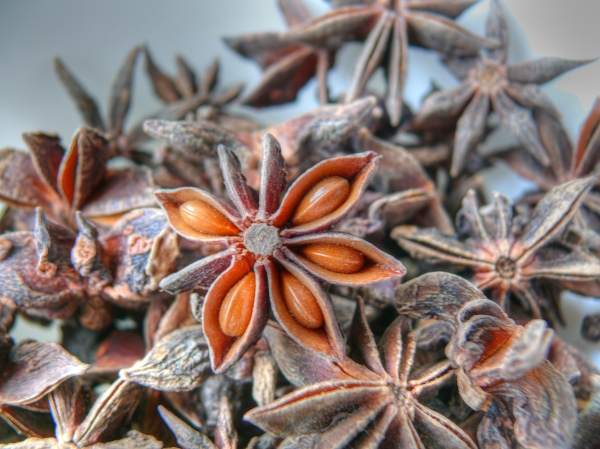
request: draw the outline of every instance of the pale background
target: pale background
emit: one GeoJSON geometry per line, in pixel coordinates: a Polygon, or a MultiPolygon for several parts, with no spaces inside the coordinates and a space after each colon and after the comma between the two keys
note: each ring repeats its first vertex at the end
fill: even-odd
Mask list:
{"type": "MultiPolygon", "coordinates": [[[[200,72],[217,56],[221,60],[220,88],[244,80],[249,88],[258,82],[261,72],[255,64],[237,56],[222,43],[221,36],[236,36],[251,32],[284,30],[285,26],[274,0],[187,0],[167,1],[145,0],[32,0],[25,2],[14,0],[0,0],[0,147],[23,147],[20,137],[21,132],[40,130],[55,131],[67,141],[82,121],[54,74],[53,57],[59,56],[106,110],[111,84],[124,56],[136,45],[148,43],[158,65],[172,74],[175,70],[174,55],[179,52],[200,72]]],[[[600,56],[600,29],[596,23],[600,13],[600,2],[592,0],[503,0],[504,10],[510,21],[510,61],[546,56],[586,59],[600,56]]],[[[600,61],[568,74],[544,87],[563,113],[566,126],[575,140],[581,123],[599,92],[600,61]]],[[[411,48],[405,97],[411,106],[417,106],[433,80],[445,88],[457,83],[432,52],[411,48]]],[[[579,336],[579,326],[585,313],[600,312],[600,301],[565,295],[563,305],[569,326],[557,331],[562,337],[586,351],[600,364],[600,344],[585,343],[579,336]]],[[[265,121],[279,122],[317,106],[315,82],[310,82],[301,93],[297,103],[259,111],[258,116],[265,121]]],[[[149,83],[139,63],[133,94],[133,103],[129,118],[131,124],[159,107],[160,103],[153,97],[149,83]]],[[[497,190],[515,199],[528,185],[502,166],[486,171],[488,190],[497,190]]],[[[334,95],[344,91],[349,81],[352,64],[361,46],[353,43],[338,55],[338,67],[331,74],[330,88],[334,95]]],[[[489,3],[484,0],[463,14],[458,22],[474,32],[482,34],[489,3]]],[[[15,338],[58,339],[58,328],[43,329],[19,321],[14,332],[15,338]]],[[[314,15],[328,11],[327,3],[321,0],[305,0],[314,15]]]]}

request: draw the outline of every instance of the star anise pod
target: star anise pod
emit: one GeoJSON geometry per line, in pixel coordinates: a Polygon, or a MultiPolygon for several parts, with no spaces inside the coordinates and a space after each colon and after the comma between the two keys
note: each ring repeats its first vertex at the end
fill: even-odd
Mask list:
{"type": "Polygon", "coordinates": [[[451,59],[447,61],[448,66],[461,81],[458,86],[448,90],[434,93],[425,99],[420,110],[415,116],[413,127],[439,127],[440,123],[457,122],[457,128],[454,141],[452,164],[450,173],[454,178],[462,171],[469,155],[482,140],[484,136],[488,117],[492,108],[499,116],[502,124],[544,168],[550,164],[550,159],[541,142],[532,112],[536,109],[542,109],[557,117],[560,115],[550,98],[538,87],[570,70],[591,62],[568,60],[560,58],[546,58],[507,65],[508,35],[507,22],[496,0],[493,0],[486,26],[486,35],[500,42],[500,47],[489,50],[483,50],[478,58],[451,59]]]}
{"type": "MultiPolygon", "coordinates": [[[[373,23],[357,65],[350,88],[345,97],[345,101],[353,101],[363,92],[368,81],[379,66],[383,66],[386,72],[387,89],[385,102],[392,126],[398,126],[402,115],[402,98],[408,61],[408,44],[416,45],[447,54],[464,56],[476,54],[481,48],[493,49],[499,44],[493,39],[488,39],[472,34],[448,18],[455,18],[477,0],[453,0],[442,2],[431,2],[416,0],[361,0],[363,1],[337,2],[347,14],[356,14],[355,10],[361,11],[373,23]],[[359,3],[359,6],[346,6],[359,3]]],[[[301,35],[296,39],[311,42],[311,33],[305,32],[306,37],[301,35]]]]}
{"type": "MultiPolygon", "coordinates": [[[[597,99],[582,127],[576,147],[571,143],[566,130],[560,120],[543,111],[538,111],[535,115],[538,130],[544,150],[550,162],[549,166],[545,167],[537,160],[519,148],[512,149],[497,155],[520,175],[536,184],[542,190],[526,195],[522,202],[535,204],[544,193],[557,185],[568,181],[593,175],[597,172],[596,166],[600,158],[600,132],[598,131],[600,123],[600,99],[597,99]]],[[[580,209],[574,220],[581,226],[588,226],[600,233],[600,193],[596,184],[586,196],[580,209]]]]}
{"type": "Polygon", "coordinates": [[[89,367],[71,355],[56,343],[40,342],[25,340],[16,345],[12,345],[12,339],[8,337],[11,344],[2,350],[8,349],[4,355],[5,360],[2,367],[2,379],[0,383],[0,417],[18,432],[33,437],[44,437],[52,434],[52,428],[48,428],[48,422],[44,413],[49,411],[46,396],[70,378],[84,374],[89,367]]]}
{"type": "Polygon", "coordinates": [[[230,407],[226,397],[223,397],[220,405],[218,425],[215,431],[215,441],[214,443],[205,435],[195,430],[162,406],[158,409],[161,416],[175,435],[178,443],[182,448],[189,449],[201,448],[204,449],[237,449],[238,443],[238,435],[233,425],[230,407]]]}
{"type": "Polygon", "coordinates": [[[334,283],[349,285],[362,285],[402,277],[406,271],[400,263],[363,240],[341,233],[325,232],[329,227],[341,220],[356,203],[376,170],[378,159],[376,153],[370,152],[323,161],[299,177],[279,203],[286,184],[286,171],[279,143],[269,134],[264,135],[260,189],[258,195],[248,186],[240,170],[240,163],[231,150],[219,146],[219,154],[224,182],[235,209],[207,192],[192,187],[157,192],[156,197],[166,212],[172,227],[182,236],[195,242],[227,244],[227,250],[201,260],[164,279],[159,285],[166,291],[172,293],[210,286],[203,305],[202,323],[209,346],[213,370],[220,373],[237,361],[260,336],[272,309],[279,322],[295,340],[333,359],[343,358],[345,344],[329,296],[315,277],[334,283]]]}
{"type": "Polygon", "coordinates": [[[422,404],[419,400],[435,394],[440,388],[455,377],[446,360],[417,370],[414,365],[417,346],[415,332],[411,332],[405,317],[398,317],[387,329],[377,345],[364,315],[362,301],[359,300],[352,327],[350,344],[352,348],[350,354],[356,361],[349,358],[336,362],[323,358],[295,344],[280,330],[272,325],[267,328],[267,337],[282,371],[293,384],[301,388],[269,404],[252,410],[245,415],[245,419],[276,436],[296,440],[305,439],[311,442],[307,447],[324,448],[360,447],[431,448],[476,448],[475,443],[451,420],[422,404]]]}
{"type": "Polygon", "coordinates": [[[262,153],[261,140],[265,132],[271,134],[280,142],[283,156],[288,170],[288,181],[295,180],[300,174],[322,160],[333,156],[355,152],[353,144],[359,130],[363,127],[370,128],[375,125],[381,115],[377,110],[375,97],[370,97],[345,105],[325,105],[279,124],[252,131],[242,130],[229,130],[210,121],[200,120],[193,122],[173,122],[162,120],[148,120],[144,125],[145,131],[155,138],[160,138],[181,151],[181,160],[197,169],[204,167],[204,179],[191,180],[195,186],[204,187],[209,185],[218,196],[223,189],[215,180],[222,178],[215,169],[218,145],[222,144],[234,151],[240,160],[244,174],[253,188],[259,188],[259,167],[262,153]]]}
{"type": "Polygon", "coordinates": [[[84,284],[70,260],[70,253],[76,238],[75,231],[47,220],[39,208],[36,214],[35,231],[24,231],[5,233],[0,237],[0,276],[3,286],[0,302],[10,309],[19,311],[27,315],[44,319],[65,318],[73,314],[85,297],[84,284]]]}
{"type": "MultiPolygon", "coordinates": [[[[181,55],[176,55],[177,75],[173,77],[163,72],[155,63],[147,47],[143,46],[146,63],[146,71],[150,77],[156,95],[168,105],[174,104],[183,99],[197,99],[196,114],[198,118],[213,121],[229,129],[242,128],[256,129],[258,125],[254,122],[238,116],[227,115],[224,111],[224,106],[234,101],[240,95],[245,83],[239,83],[219,92],[215,91],[219,75],[219,62],[216,58],[206,69],[200,78],[181,55]]],[[[191,110],[186,116],[194,115],[191,110]]],[[[160,113],[154,118],[161,118],[160,113]]]]}
{"type": "Polygon", "coordinates": [[[600,265],[598,258],[584,250],[558,241],[595,179],[587,178],[569,182],[554,188],[543,197],[524,226],[513,215],[512,205],[506,197],[496,194],[492,204],[478,209],[475,196],[472,191],[465,197],[462,208],[457,217],[458,237],[448,236],[433,228],[423,229],[407,226],[399,226],[392,231],[392,237],[415,257],[437,263],[445,263],[455,267],[465,267],[470,269],[472,282],[480,289],[491,292],[491,297],[502,306],[508,309],[507,297],[511,292],[521,302],[525,310],[538,319],[541,315],[540,306],[548,306],[533,284],[535,279],[544,279],[583,282],[593,280],[600,275],[600,265]]]}
{"type": "Polygon", "coordinates": [[[75,213],[80,210],[87,217],[100,224],[112,225],[124,214],[135,208],[155,206],[155,202],[152,196],[154,185],[150,171],[143,167],[130,167],[119,169],[110,169],[105,165],[110,157],[109,142],[98,131],[84,127],[77,130],[67,151],[60,145],[60,140],[56,135],[41,133],[24,133],[23,138],[28,147],[30,154],[10,149],[0,151],[0,163],[3,168],[0,178],[0,199],[17,208],[32,209],[39,206],[54,221],[76,229],[75,213]]]}
{"type": "MultiPolygon", "coordinates": [[[[86,125],[102,133],[109,143],[111,157],[121,154],[130,157],[137,147],[149,138],[142,130],[143,120],[136,124],[127,132],[124,127],[126,118],[130,105],[134,70],[141,48],[136,46],[127,56],[121,67],[113,84],[107,118],[103,119],[96,101],[67,68],[59,58],[55,58],[55,69],[59,79],[76,105],[86,125]]],[[[193,111],[207,100],[204,95],[195,95],[191,97],[179,99],[172,102],[165,108],[150,117],[172,120],[182,119],[188,112],[193,111]]]]}
{"type": "Polygon", "coordinates": [[[369,30],[369,25],[357,25],[360,20],[364,21],[365,15],[359,11],[355,14],[344,14],[338,11],[334,11],[313,20],[301,0],[277,0],[286,22],[291,28],[290,32],[276,33],[256,33],[234,38],[225,38],[226,44],[241,55],[257,62],[263,68],[264,73],[259,85],[242,98],[242,103],[257,107],[281,104],[294,101],[299,91],[312,77],[317,76],[319,101],[323,104],[328,103],[327,72],[333,62],[334,55],[344,43],[353,40],[364,40],[369,30]],[[307,26],[314,35],[315,28],[319,34],[319,42],[306,43],[297,41],[296,32],[305,33],[307,26]]]}
{"type": "Polygon", "coordinates": [[[441,204],[441,197],[434,184],[416,158],[402,147],[375,137],[364,127],[358,134],[356,146],[363,151],[374,151],[383,157],[381,167],[375,176],[373,184],[376,190],[387,194],[372,202],[368,208],[368,221],[380,221],[387,231],[398,225],[408,223],[436,227],[444,233],[449,234],[455,232],[450,218],[441,204]]]}
{"type": "Polygon", "coordinates": [[[457,314],[458,329],[447,349],[447,355],[454,365],[459,367],[458,380],[463,399],[476,410],[486,409],[486,414],[479,427],[478,440],[483,448],[491,448],[500,442],[509,445],[515,442],[527,448],[541,447],[570,448],[577,415],[576,403],[571,386],[546,358],[553,333],[542,320],[533,320],[524,327],[515,325],[497,305],[487,300],[475,300],[462,307],[457,314]],[[506,426],[506,421],[513,421],[510,427],[506,426]]]}
{"type": "Polygon", "coordinates": [[[487,449],[502,447],[545,448],[570,448],[577,418],[577,408],[572,386],[547,358],[554,333],[543,320],[532,320],[525,326],[516,325],[497,304],[487,299],[469,282],[457,276],[446,273],[429,273],[398,287],[398,310],[401,314],[446,320],[456,327],[445,352],[457,372],[457,381],[461,397],[474,410],[486,410],[478,429],[478,440],[481,447],[487,449]]]}

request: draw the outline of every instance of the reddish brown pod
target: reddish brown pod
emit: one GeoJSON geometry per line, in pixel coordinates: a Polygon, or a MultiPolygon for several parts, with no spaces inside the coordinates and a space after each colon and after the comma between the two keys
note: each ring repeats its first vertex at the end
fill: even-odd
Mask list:
{"type": "Polygon", "coordinates": [[[316,278],[343,285],[358,286],[402,277],[406,271],[400,263],[365,241],[347,234],[325,231],[344,218],[359,199],[376,170],[379,157],[371,152],[325,160],[299,177],[280,200],[286,184],[286,171],[279,144],[270,134],[263,137],[263,157],[259,195],[247,185],[234,152],[220,146],[219,153],[224,181],[234,208],[207,192],[194,188],[157,191],[156,197],[166,212],[172,227],[182,236],[195,242],[224,244],[228,249],[197,262],[162,280],[161,287],[171,293],[210,286],[204,302],[202,317],[205,334],[210,346],[212,367],[217,371],[223,371],[241,357],[249,346],[259,338],[272,310],[284,329],[298,342],[332,359],[343,358],[345,347],[330,297],[316,278]]]}

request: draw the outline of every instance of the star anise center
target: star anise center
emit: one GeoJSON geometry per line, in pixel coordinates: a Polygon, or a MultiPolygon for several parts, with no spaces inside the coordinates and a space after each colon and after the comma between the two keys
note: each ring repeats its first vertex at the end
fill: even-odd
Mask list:
{"type": "Polygon", "coordinates": [[[489,90],[496,86],[500,83],[503,78],[499,65],[489,62],[484,62],[478,67],[476,75],[475,74],[477,80],[481,86],[489,90]]]}
{"type": "Polygon", "coordinates": [[[514,278],[517,272],[517,268],[516,263],[511,259],[506,257],[502,257],[498,259],[496,265],[496,269],[499,274],[502,278],[509,279],[514,278]]]}
{"type": "Polygon", "coordinates": [[[281,240],[279,236],[279,228],[262,223],[254,223],[244,232],[244,244],[247,250],[253,253],[264,256],[268,256],[272,255],[273,251],[277,249],[281,246],[281,240]]]}

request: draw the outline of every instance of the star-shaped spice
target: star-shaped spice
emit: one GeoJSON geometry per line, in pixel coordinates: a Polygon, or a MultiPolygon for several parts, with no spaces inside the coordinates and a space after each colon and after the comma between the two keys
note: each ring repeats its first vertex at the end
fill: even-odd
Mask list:
{"type": "Polygon", "coordinates": [[[437,127],[450,121],[457,121],[451,170],[451,176],[457,176],[465,166],[469,154],[484,137],[487,120],[492,108],[499,116],[502,124],[543,166],[549,166],[550,160],[541,143],[532,113],[537,108],[545,110],[555,116],[561,116],[549,97],[538,87],[570,70],[591,62],[568,60],[560,58],[546,58],[507,65],[508,35],[507,22],[496,0],[492,0],[486,27],[486,35],[502,43],[499,48],[482,51],[478,58],[452,59],[448,61],[449,67],[462,82],[458,86],[448,90],[435,93],[426,98],[415,118],[414,127],[437,127]]]}
{"type": "Polygon", "coordinates": [[[407,226],[399,226],[392,231],[392,237],[415,257],[437,263],[446,263],[456,267],[465,267],[470,270],[472,282],[481,290],[489,290],[493,299],[503,306],[508,307],[507,295],[512,292],[533,317],[541,317],[540,305],[546,303],[532,283],[536,279],[554,279],[581,282],[592,280],[600,276],[600,263],[597,257],[583,250],[557,241],[579,207],[585,195],[595,181],[593,177],[569,182],[554,188],[543,197],[524,226],[513,215],[512,205],[506,197],[496,194],[493,204],[478,209],[473,190],[466,196],[457,218],[457,228],[460,234],[455,238],[443,234],[435,228],[423,229],[407,226]]]}
{"type": "Polygon", "coordinates": [[[257,107],[261,107],[286,103],[295,100],[299,90],[313,77],[317,75],[319,101],[323,104],[328,103],[327,80],[327,72],[332,64],[334,55],[345,42],[358,39],[362,41],[368,32],[368,26],[357,31],[356,23],[364,18],[364,14],[345,14],[335,11],[313,20],[301,0],[279,0],[278,3],[287,24],[292,30],[286,33],[258,33],[225,39],[226,44],[241,55],[257,62],[265,71],[259,85],[243,96],[242,103],[257,107]],[[305,27],[314,32],[313,28],[317,28],[321,33],[321,42],[315,45],[294,41],[294,30],[305,31],[305,27]]]}
{"type": "Polygon", "coordinates": [[[327,102],[326,73],[333,55],[347,42],[365,40],[363,51],[359,59],[350,89],[345,98],[346,102],[354,101],[362,94],[368,81],[379,66],[385,66],[388,80],[386,104],[393,125],[398,125],[401,117],[403,87],[407,62],[407,47],[409,43],[450,54],[468,55],[475,54],[482,47],[491,48],[497,45],[495,41],[476,36],[463,29],[446,17],[455,18],[476,0],[452,0],[444,2],[425,2],[410,0],[389,0],[344,2],[336,9],[322,16],[311,19],[299,0],[279,1],[291,30],[283,33],[261,33],[228,40],[227,44],[242,55],[256,60],[266,70],[260,85],[246,100],[250,105],[261,106],[292,101],[301,87],[316,73],[319,81],[319,97],[321,102],[327,102]]]}
{"type": "MultiPolygon", "coordinates": [[[[123,154],[130,157],[137,147],[149,138],[142,130],[143,120],[136,124],[127,131],[125,129],[125,122],[131,102],[131,94],[134,70],[140,51],[140,47],[135,47],[127,56],[121,67],[113,84],[107,117],[103,119],[96,101],[85,89],[59,58],[55,58],[55,69],[59,79],[76,105],[86,125],[102,133],[109,142],[111,155],[123,154]]],[[[207,101],[206,96],[203,92],[191,96],[172,100],[167,107],[151,117],[174,120],[182,119],[189,112],[194,110],[207,101]]],[[[154,82],[152,64],[146,68],[154,82]]]]}
{"type": "Polygon", "coordinates": [[[554,334],[543,320],[532,320],[525,326],[519,326],[505,314],[499,306],[485,298],[481,292],[463,278],[447,273],[428,273],[397,288],[398,312],[411,316],[440,319],[452,323],[454,330],[445,353],[457,372],[457,383],[461,397],[472,409],[486,411],[477,431],[480,447],[484,449],[516,447],[531,448],[570,448],[577,417],[577,410],[573,388],[561,373],[547,358],[554,334]]]}
{"type": "Polygon", "coordinates": [[[399,278],[406,273],[402,264],[361,239],[343,233],[325,232],[331,226],[342,219],[356,203],[376,170],[379,157],[372,152],[326,160],[316,165],[298,178],[280,202],[287,175],[279,144],[270,134],[263,137],[263,155],[259,196],[247,185],[238,160],[230,150],[221,145],[219,152],[222,173],[228,194],[235,208],[204,191],[191,187],[157,192],[156,197],[165,211],[174,230],[187,239],[198,242],[228,245],[226,250],[201,260],[164,279],[159,285],[166,291],[172,293],[210,286],[203,305],[202,320],[205,335],[209,344],[212,368],[218,372],[223,371],[241,357],[251,344],[258,340],[272,310],[280,323],[295,340],[333,359],[343,358],[344,342],[329,296],[315,277],[333,283],[355,286],[399,278]]]}
{"type": "MultiPolygon", "coordinates": [[[[596,166],[600,158],[600,100],[598,98],[582,126],[577,145],[573,146],[563,125],[559,120],[547,113],[540,111],[535,114],[536,121],[543,148],[550,162],[549,166],[545,167],[537,160],[519,147],[497,155],[502,159],[514,170],[520,175],[538,185],[542,192],[529,193],[523,201],[528,203],[537,202],[543,193],[564,182],[593,175],[597,172],[596,166]]],[[[596,184],[584,199],[582,206],[575,218],[580,226],[588,226],[600,232],[600,193],[596,184]]]]}
{"type": "Polygon", "coordinates": [[[479,427],[478,439],[483,448],[491,448],[502,442],[509,446],[517,442],[524,447],[530,448],[537,447],[570,448],[577,411],[574,394],[570,385],[546,358],[553,334],[543,320],[533,320],[524,327],[517,325],[495,304],[484,298],[466,303],[456,315],[458,327],[446,350],[447,355],[454,365],[459,367],[458,380],[462,398],[475,410],[487,410],[479,427]],[[508,421],[513,421],[512,435],[507,435],[509,429],[504,424],[508,421]]]}
{"type": "Polygon", "coordinates": [[[363,302],[359,300],[351,333],[352,355],[360,364],[349,358],[336,362],[322,358],[296,345],[279,330],[271,325],[267,329],[267,337],[282,370],[289,380],[301,388],[269,404],[252,410],[245,415],[245,419],[278,437],[305,438],[312,443],[307,447],[330,448],[361,447],[402,448],[451,448],[460,449],[477,447],[467,434],[449,419],[425,406],[418,400],[434,392],[453,379],[454,373],[446,360],[419,371],[413,367],[417,345],[414,331],[410,332],[405,317],[398,317],[388,328],[377,345],[364,315],[363,302]]]}
{"type": "Polygon", "coordinates": [[[152,196],[154,185],[150,171],[143,167],[131,167],[120,169],[109,169],[106,165],[111,153],[109,142],[100,132],[83,126],[75,134],[67,151],[60,145],[60,140],[56,135],[41,133],[24,133],[23,138],[28,147],[30,154],[10,149],[0,150],[0,199],[17,208],[32,209],[39,206],[51,219],[76,229],[75,213],[80,210],[87,217],[101,224],[109,225],[114,223],[124,214],[135,208],[155,206],[155,202],[152,196]]]}

